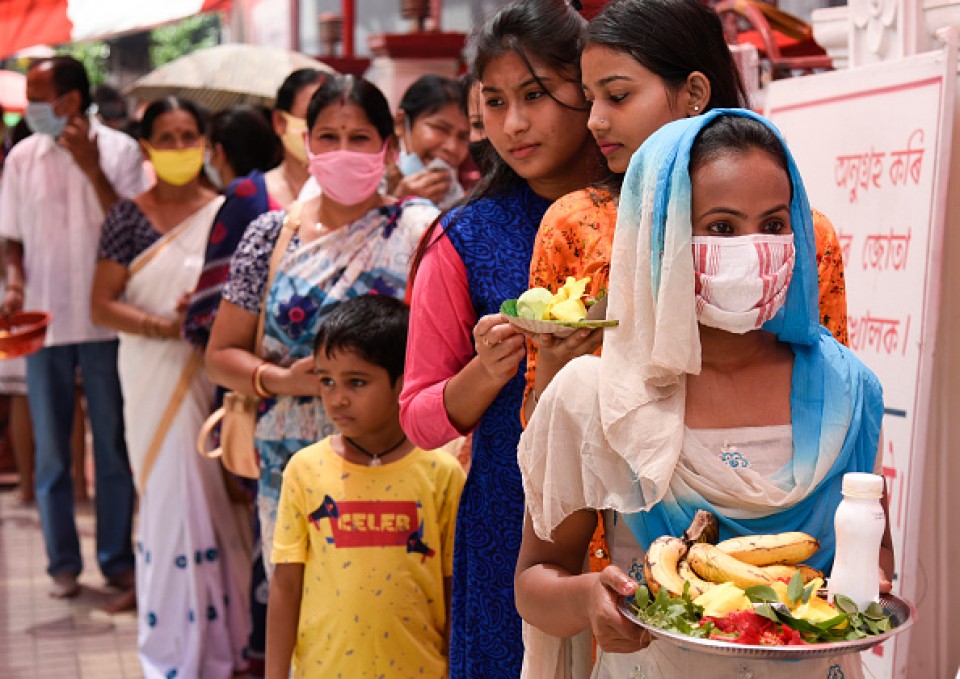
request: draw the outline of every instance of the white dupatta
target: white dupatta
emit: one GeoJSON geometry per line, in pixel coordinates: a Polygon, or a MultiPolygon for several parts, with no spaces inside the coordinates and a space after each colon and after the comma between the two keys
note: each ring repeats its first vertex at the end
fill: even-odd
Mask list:
{"type": "MultiPolygon", "coordinates": [[[[145,492],[149,470],[146,457],[167,407],[194,352],[191,346],[184,341],[150,338],[142,335],[121,333],[118,364],[124,399],[124,413],[127,445],[131,463],[141,493],[145,492]]],[[[189,293],[195,288],[203,265],[205,247],[214,218],[224,199],[220,196],[195,212],[134,259],[129,268],[130,275],[123,293],[123,301],[149,314],[163,318],[175,318],[177,301],[183,293],[189,293]]],[[[170,429],[184,426],[192,413],[208,414],[214,388],[201,372],[196,371],[170,429]]]]}
{"type": "MultiPolygon", "coordinates": [[[[201,368],[200,354],[184,339],[162,339],[121,332],[118,365],[123,392],[126,438],[131,464],[141,497],[138,542],[145,552],[137,558],[138,599],[144,610],[157,611],[159,616],[183,615],[184,628],[174,630],[178,638],[169,640],[143,629],[137,643],[145,669],[166,661],[168,644],[177,645],[185,676],[223,676],[242,664],[242,650],[249,631],[249,591],[252,538],[247,507],[231,502],[219,462],[198,457],[195,448],[196,437],[212,406],[215,388],[201,368]],[[189,624],[185,614],[202,604],[208,615],[205,631],[189,624]]],[[[224,199],[219,196],[191,215],[132,261],[122,301],[160,318],[175,318],[178,299],[197,287],[210,230],[224,199]]],[[[175,633],[169,626],[162,634],[175,633]]]]}

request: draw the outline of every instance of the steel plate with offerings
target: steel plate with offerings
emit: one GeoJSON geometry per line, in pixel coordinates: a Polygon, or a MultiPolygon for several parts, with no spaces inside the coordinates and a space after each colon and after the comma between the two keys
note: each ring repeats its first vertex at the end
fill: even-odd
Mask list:
{"type": "Polygon", "coordinates": [[[523,293],[519,298],[504,300],[499,311],[505,315],[510,323],[524,331],[541,334],[549,334],[563,338],[582,328],[590,329],[614,327],[618,325],[619,321],[605,318],[606,310],[606,297],[593,301],[584,299],[585,288],[590,278],[576,279],[569,276],[565,283],[555,294],[544,288],[533,288],[523,293]]]}
{"type": "Polygon", "coordinates": [[[797,659],[839,655],[864,651],[911,627],[917,612],[910,603],[888,593],[860,611],[853,601],[839,592],[828,602],[822,573],[802,563],[819,550],[818,540],[802,532],[744,536],[717,542],[719,531],[716,516],[701,509],[683,537],[663,536],[653,541],[645,555],[643,580],[634,596],[620,598],[619,607],[624,616],[663,641],[690,650],[719,655],[772,659],[797,659]]]}

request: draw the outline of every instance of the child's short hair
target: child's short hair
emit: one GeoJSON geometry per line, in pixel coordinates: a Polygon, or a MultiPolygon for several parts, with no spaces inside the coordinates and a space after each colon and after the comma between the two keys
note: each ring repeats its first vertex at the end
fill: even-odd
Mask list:
{"type": "Polygon", "coordinates": [[[387,370],[393,384],[403,375],[405,359],[409,311],[404,303],[390,296],[370,294],[350,299],[338,305],[327,317],[320,326],[314,344],[315,355],[319,355],[321,351],[328,357],[338,350],[351,350],[360,355],[364,360],[387,370]]]}

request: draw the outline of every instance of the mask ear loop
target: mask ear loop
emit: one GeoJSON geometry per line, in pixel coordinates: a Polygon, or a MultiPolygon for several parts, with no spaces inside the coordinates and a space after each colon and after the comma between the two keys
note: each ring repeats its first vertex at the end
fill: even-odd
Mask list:
{"type": "Polygon", "coordinates": [[[305,129],[302,134],[306,153],[307,161],[309,165],[309,161],[310,162],[314,155],[310,147],[310,129],[305,129]]]}
{"type": "MultiPolygon", "coordinates": [[[[401,109],[404,114],[404,133],[400,138],[400,149],[401,153],[413,153],[413,150],[408,150],[407,137],[408,135],[412,137],[412,124],[411,119],[406,110],[401,109]]],[[[412,148],[412,144],[408,145],[412,148]]]]}

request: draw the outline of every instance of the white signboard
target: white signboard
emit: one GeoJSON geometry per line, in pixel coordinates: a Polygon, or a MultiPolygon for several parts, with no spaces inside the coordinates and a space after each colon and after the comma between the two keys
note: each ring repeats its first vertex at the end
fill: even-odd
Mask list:
{"type": "MultiPolygon", "coordinates": [[[[882,463],[890,500],[890,520],[897,563],[895,591],[913,601],[917,594],[917,531],[931,380],[932,358],[940,290],[941,254],[954,97],[955,54],[946,49],[895,62],[772,83],[766,102],[766,113],[782,131],[800,168],[813,207],[825,213],[835,226],[843,249],[851,349],[877,374],[884,388],[885,408],[882,463]]],[[[864,654],[866,666],[876,677],[905,676],[908,645],[906,635],[864,654]]]]}

